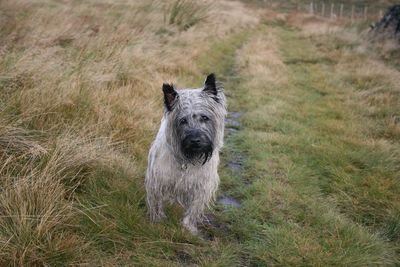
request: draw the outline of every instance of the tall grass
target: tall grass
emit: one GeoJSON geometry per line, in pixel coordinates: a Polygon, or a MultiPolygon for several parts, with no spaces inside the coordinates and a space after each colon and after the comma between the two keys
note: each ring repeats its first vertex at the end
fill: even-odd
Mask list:
{"type": "MultiPolygon", "coordinates": [[[[141,247],[145,253],[135,259],[136,264],[170,262],[160,250],[168,246],[141,245],[142,241],[157,240],[159,232],[150,226],[140,229],[148,223],[143,200],[143,177],[148,149],[162,114],[161,87],[163,81],[189,81],[198,84],[204,74],[196,63],[196,58],[207,50],[215,39],[228,36],[256,23],[250,12],[239,3],[221,2],[213,4],[214,10],[209,9],[211,2],[183,1],[122,1],[50,2],[45,0],[31,1],[0,1],[0,265],[31,266],[62,266],[88,263],[112,265],[130,262],[136,250],[131,247],[125,250],[125,258],[117,248],[124,249],[128,246],[141,247]],[[137,241],[129,239],[133,229],[138,230],[137,241]],[[116,225],[130,226],[122,231],[116,225]],[[135,198],[131,203],[123,202],[128,198],[135,198]],[[108,196],[117,191],[118,197],[108,196]],[[168,21],[163,20],[167,13],[168,21]]],[[[171,237],[167,235],[164,239],[168,244],[171,237]]]]}
{"type": "Polygon", "coordinates": [[[254,9],[235,1],[191,1],[187,0],[149,1],[18,1],[0,1],[0,156],[0,266],[122,265],[155,266],[316,265],[349,265],[392,264],[396,262],[396,246],[399,242],[398,205],[398,113],[398,71],[366,51],[354,29],[347,30],[344,25],[301,17],[292,18],[270,11],[271,18],[262,20],[265,10],[254,9]],[[244,111],[242,125],[238,134],[227,142],[223,158],[228,159],[238,153],[249,156],[243,158],[243,172],[239,175],[222,168],[222,191],[241,199],[242,208],[225,210],[217,206],[212,224],[204,230],[211,240],[194,237],[181,230],[179,219],[182,212],[178,207],[168,207],[169,218],[164,224],[152,225],[148,223],[143,184],[147,153],[162,114],[161,83],[167,80],[190,87],[201,84],[204,74],[215,71],[225,83],[231,110],[244,111]]]}
{"type": "Polygon", "coordinates": [[[168,20],[169,24],[174,24],[178,26],[182,30],[186,30],[198,23],[206,19],[208,12],[209,6],[205,5],[200,5],[194,1],[182,0],[175,0],[171,5],[171,6],[167,8],[166,12],[168,12],[168,20]]]}

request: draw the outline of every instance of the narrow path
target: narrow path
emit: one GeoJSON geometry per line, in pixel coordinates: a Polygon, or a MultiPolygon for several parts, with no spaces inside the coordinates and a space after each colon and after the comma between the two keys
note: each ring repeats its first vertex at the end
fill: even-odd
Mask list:
{"type": "MultiPolygon", "coordinates": [[[[242,112],[229,112],[227,117],[225,121],[225,138],[226,142],[229,142],[231,138],[237,135],[241,125],[240,121],[241,115],[242,117],[242,112]]],[[[232,174],[239,176],[243,169],[243,162],[245,158],[244,154],[236,151],[224,160],[224,167],[228,169],[232,174]]],[[[218,199],[217,203],[221,205],[226,208],[235,207],[233,208],[238,208],[242,205],[240,205],[240,200],[239,200],[231,196],[222,195],[218,199]]]]}

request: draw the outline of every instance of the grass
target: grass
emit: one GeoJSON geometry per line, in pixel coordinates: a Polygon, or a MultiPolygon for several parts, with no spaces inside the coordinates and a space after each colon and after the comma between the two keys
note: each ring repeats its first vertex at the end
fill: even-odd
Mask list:
{"type": "Polygon", "coordinates": [[[243,51],[245,66],[243,80],[236,93],[241,96],[232,104],[247,112],[242,120],[244,125],[242,132],[233,142],[234,150],[246,152],[245,171],[240,175],[253,183],[247,188],[242,181],[233,182],[231,177],[223,179],[223,191],[229,190],[243,201],[243,209],[228,214],[226,220],[231,222],[232,230],[239,239],[249,265],[306,266],[391,265],[397,262],[396,243],[392,234],[386,235],[385,228],[398,229],[393,223],[398,209],[397,188],[392,186],[397,176],[396,166],[391,153],[386,154],[375,145],[370,146],[369,140],[356,146],[348,143],[348,138],[357,139],[360,143],[365,137],[362,130],[357,131],[358,116],[351,116],[354,102],[347,100],[351,87],[343,88],[334,83],[339,80],[328,61],[318,59],[327,55],[320,54],[309,40],[300,38],[295,31],[285,28],[278,28],[276,33],[281,41],[273,51],[277,40],[256,36],[243,51]],[[283,62],[293,61],[299,58],[310,59],[311,64],[292,64],[285,66],[283,62]],[[363,171],[349,167],[348,163],[362,161],[363,171]],[[266,82],[261,79],[258,71],[264,71],[267,80],[270,72],[273,81],[266,82]],[[269,54],[271,49],[275,57],[261,57],[264,53],[269,54]],[[394,240],[392,245],[385,240],[394,240]],[[386,176],[377,175],[384,171],[386,176]],[[353,125],[350,129],[345,125],[353,125]]]}
{"type": "Polygon", "coordinates": [[[199,5],[192,1],[180,0],[176,0],[171,6],[171,7],[166,10],[169,14],[168,18],[169,24],[175,24],[182,30],[186,30],[203,20],[204,20],[207,15],[208,7],[207,5],[199,5]]]}
{"type": "Polygon", "coordinates": [[[10,19],[0,27],[0,76],[0,266],[64,266],[69,265],[180,266],[393,266],[399,263],[400,228],[399,169],[400,164],[399,127],[400,105],[398,71],[375,51],[370,52],[356,28],[326,20],[294,14],[289,17],[268,9],[271,18],[265,19],[261,10],[235,2],[206,2],[172,1],[143,1],[51,3],[47,1],[0,3],[1,14],[10,19]],[[211,224],[203,226],[203,238],[192,236],[180,228],[181,209],[174,206],[167,207],[169,218],[165,223],[153,225],[148,223],[143,183],[147,152],[158,126],[162,111],[161,83],[170,79],[178,85],[200,85],[206,73],[215,72],[225,85],[230,111],[242,112],[237,134],[228,137],[222,154],[220,195],[233,197],[241,202],[241,208],[227,208],[217,205],[209,214],[211,224]],[[240,170],[233,170],[227,166],[230,161],[241,161],[240,170]]]}

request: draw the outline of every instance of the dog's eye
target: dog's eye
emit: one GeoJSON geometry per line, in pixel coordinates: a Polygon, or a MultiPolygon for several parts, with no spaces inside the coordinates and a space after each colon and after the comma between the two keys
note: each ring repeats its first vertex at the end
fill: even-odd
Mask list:
{"type": "Polygon", "coordinates": [[[187,124],[187,119],[183,118],[179,120],[179,123],[180,125],[187,124]]]}
{"type": "Polygon", "coordinates": [[[210,119],[206,116],[204,115],[202,116],[201,117],[203,121],[207,121],[210,119]]]}

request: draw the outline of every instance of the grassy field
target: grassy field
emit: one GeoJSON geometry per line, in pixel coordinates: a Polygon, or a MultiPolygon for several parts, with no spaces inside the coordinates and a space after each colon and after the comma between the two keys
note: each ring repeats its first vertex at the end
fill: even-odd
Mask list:
{"type": "Polygon", "coordinates": [[[65,266],[78,265],[101,266],[397,266],[400,259],[400,74],[381,48],[369,45],[359,26],[293,13],[289,16],[278,11],[232,1],[84,1],[20,1],[0,1],[0,266],[65,266]],[[208,72],[215,72],[224,83],[231,114],[237,114],[239,124],[227,138],[222,155],[220,196],[228,196],[239,202],[240,206],[227,207],[218,203],[208,215],[210,222],[202,226],[202,236],[196,237],[182,230],[179,221],[182,210],[174,205],[167,208],[168,220],[161,224],[149,225],[143,184],[147,153],[162,115],[161,82],[168,80],[182,86],[199,86],[208,72]]]}

